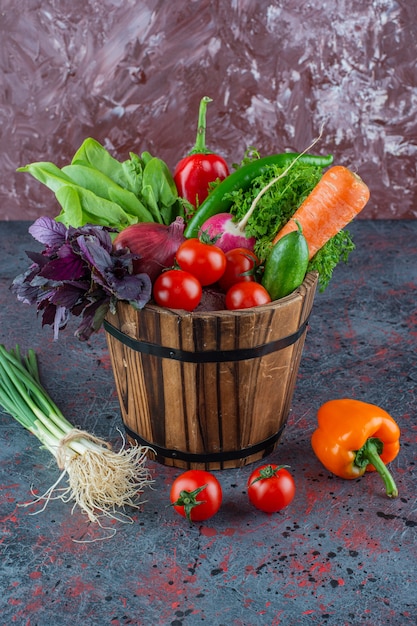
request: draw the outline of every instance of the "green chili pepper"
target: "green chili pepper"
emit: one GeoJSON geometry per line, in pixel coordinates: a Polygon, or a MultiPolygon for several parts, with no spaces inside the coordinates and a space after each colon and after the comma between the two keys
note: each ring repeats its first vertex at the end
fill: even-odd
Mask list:
{"type": "Polygon", "coordinates": [[[274,246],[265,263],[262,279],[262,284],[268,292],[273,301],[282,298],[291,293],[302,284],[305,277],[309,260],[309,251],[306,239],[302,233],[301,225],[297,222],[298,230],[291,232],[280,239],[274,246]]]}
{"type": "Polygon", "coordinates": [[[183,234],[188,238],[197,237],[200,228],[206,220],[214,215],[225,212],[229,212],[233,202],[231,193],[240,189],[248,189],[254,180],[256,178],[262,174],[267,166],[274,165],[281,167],[286,167],[297,158],[301,163],[318,166],[323,168],[329,166],[333,161],[333,155],[319,156],[307,154],[300,155],[297,153],[281,153],[257,159],[235,171],[222,181],[209,195],[200,206],[188,223],[183,234]]]}

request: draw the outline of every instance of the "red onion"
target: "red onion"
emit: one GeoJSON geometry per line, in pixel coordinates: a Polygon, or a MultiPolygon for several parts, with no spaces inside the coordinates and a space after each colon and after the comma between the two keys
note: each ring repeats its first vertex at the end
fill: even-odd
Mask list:
{"type": "Polygon", "coordinates": [[[185,239],[183,234],[185,226],[184,221],[182,217],[177,217],[175,221],[168,226],[158,223],[150,222],[143,222],[131,225],[122,230],[116,237],[113,242],[113,246],[116,250],[128,248],[132,254],[140,255],[141,258],[133,262],[133,270],[135,274],[142,273],[148,274],[153,282],[165,268],[171,267],[174,263],[175,255],[178,248],[185,239]]]}

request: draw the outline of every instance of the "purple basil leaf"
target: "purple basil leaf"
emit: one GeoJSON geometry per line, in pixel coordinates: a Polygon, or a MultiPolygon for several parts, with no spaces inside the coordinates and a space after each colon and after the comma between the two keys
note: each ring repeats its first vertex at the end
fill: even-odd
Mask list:
{"type": "Polygon", "coordinates": [[[97,331],[101,326],[109,308],[109,302],[107,298],[106,300],[100,300],[93,303],[84,309],[81,323],[79,325],[74,335],[81,340],[88,340],[92,333],[97,331]]]}
{"type": "Polygon", "coordinates": [[[80,245],[78,241],[80,237],[84,239],[95,240],[98,244],[101,247],[109,253],[112,251],[112,242],[109,231],[113,229],[107,229],[103,226],[91,225],[87,225],[75,229],[75,228],[70,227],[68,231],[68,239],[71,241],[74,248],[80,245]]]}
{"type": "Polygon", "coordinates": [[[18,300],[26,304],[36,304],[39,290],[37,286],[32,286],[31,281],[32,277],[33,279],[34,273],[32,270],[28,270],[27,272],[18,276],[14,279],[10,289],[16,296],[18,300]]]}
{"type": "Polygon", "coordinates": [[[33,238],[49,247],[56,247],[62,245],[65,240],[67,229],[64,224],[60,223],[53,219],[45,216],[37,219],[29,228],[29,232],[33,238]]]}
{"type": "Polygon", "coordinates": [[[152,286],[150,277],[146,274],[136,275],[132,274],[134,260],[141,256],[131,254],[128,250],[113,251],[110,233],[115,229],[89,224],[78,228],[66,227],[51,218],[41,217],[28,229],[34,238],[45,245],[43,252],[26,252],[32,264],[27,271],[14,279],[11,288],[19,300],[31,304],[36,304],[38,312],[42,312],[42,325],[52,325],[54,330],[54,340],[58,339],[59,330],[65,327],[71,315],[82,317],[76,335],[81,339],[86,340],[101,327],[109,308],[114,310],[119,299],[129,302],[136,308],[143,308],[151,298],[152,286]]]}
{"type": "Polygon", "coordinates": [[[95,238],[88,238],[84,236],[79,236],[77,239],[81,254],[87,263],[102,275],[107,268],[112,265],[112,260],[109,252],[101,246],[99,241],[95,238]]]}
{"type": "Polygon", "coordinates": [[[150,301],[152,290],[152,285],[150,277],[146,274],[139,274],[126,276],[121,280],[115,280],[112,286],[114,295],[118,300],[125,300],[129,302],[137,308],[142,308],[150,301]]]}
{"type": "Polygon", "coordinates": [[[35,264],[40,267],[43,267],[49,261],[49,257],[44,253],[30,251],[26,251],[26,254],[31,261],[35,264]]]}
{"type": "Polygon", "coordinates": [[[65,253],[61,256],[49,261],[41,270],[39,273],[42,277],[56,281],[75,280],[82,278],[86,273],[86,266],[82,259],[73,253],[71,249],[63,246],[60,251],[65,253]]]}
{"type": "Polygon", "coordinates": [[[74,306],[84,297],[88,289],[88,285],[82,285],[82,283],[77,284],[75,283],[65,283],[54,291],[54,292],[50,298],[50,302],[56,305],[66,307],[71,311],[74,306]]]}

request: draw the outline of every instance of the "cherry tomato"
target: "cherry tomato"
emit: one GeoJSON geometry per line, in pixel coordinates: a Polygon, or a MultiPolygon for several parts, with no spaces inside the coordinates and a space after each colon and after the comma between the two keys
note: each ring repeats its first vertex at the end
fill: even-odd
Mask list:
{"type": "Polygon", "coordinates": [[[231,286],[239,282],[251,282],[255,280],[255,270],[259,263],[258,259],[254,252],[245,248],[236,248],[226,252],[226,267],[224,272],[219,281],[219,288],[226,293],[231,286]]]}
{"type": "Polygon", "coordinates": [[[218,480],[212,473],[202,470],[188,470],[175,479],[170,492],[170,500],[176,511],[191,522],[207,520],[215,514],[220,508],[222,501],[222,491],[221,486],[218,480]]]}
{"type": "Polygon", "coordinates": [[[267,465],[263,465],[253,471],[248,480],[247,486],[250,502],[258,509],[267,513],[274,513],[284,508],[290,504],[295,495],[295,483],[290,473],[286,470],[284,466],[271,464],[267,465]]]}
{"type": "Polygon", "coordinates": [[[196,277],[189,273],[182,270],[173,269],[162,273],[156,280],[153,287],[153,296],[156,303],[160,306],[176,309],[183,309],[188,311],[192,311],[199,305],[202,295],[202,287],[196,277]]]}
{"type": "Polygon", "coordinates": [[[178,249],[176,255],[176,260],[181,269],[189,272],[195,276],[203,286],[209,285],[218,281],[225,271],[226,265],[226,260],[225,253],[218,247],[212,244],[203,242],[196,238],[190,238],[181,244],[178,249]]]}
{"type": "Polygon", "coordinates": [[[230,310],[242,309],[254,307],[266,304],[272,301],[265,287],[253,281],[251,282],[239,282],[234,285],[227,291],[225,300],[226,308],[230,310]]]}

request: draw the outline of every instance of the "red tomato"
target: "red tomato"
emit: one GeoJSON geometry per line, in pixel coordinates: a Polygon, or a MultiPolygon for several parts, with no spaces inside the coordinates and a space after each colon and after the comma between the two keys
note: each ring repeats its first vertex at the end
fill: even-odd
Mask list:
{"type": "Polygon", "coordinates": [[[206,520],[213,516],[220,508],[222,501],[222,491],[220,483],[212,473],[202,470],[190,470],[185,472],[175,479],[170,492],[170,500],[176,511],[181,515],[191,521],[201,521],[206,520]]]}
{"type": "Polygon", "coordinates": [[[226,260],[225,253],[219,248],[212,244],[203,242],[196,238],[190,238],[181,244],[176,253],[176,260],[181,269],[189,272],[195,276],[203,286],[209,285],[218,281],[225,271],[226,265],[226,260]]]}
{"type": "Polygon", "coordinates": [[[255,271],[259,261],[254,252],[245,248],[236,248],[226,252],[226,267],[224,272],[219,281],[219,288],[226,293],[231,286],[239,282],[251,282],[255,280],[255,271]]]}
{"type": "Polygon", "coordinates": [[[253,281],[251,282],[239,282],[232,286],[227,292],[225,300],[226,308],[230,310],[242,309],[254,307],[266,304],[271,302],[271,298],[265,287],[253,281]]]}
{"type": "Polygon", "coordinates": [[[188,311],[193,311],[198,305],[202,296],[202,287],[196,277],[185,271],[173,269],[162,273],[156,280],[153,287],[153,296],[156,303],[160,306],[176,309],[184,309],[188,311]]]}
{"type": "Polygon", "coordinates": [[[274,513],[284,508],[290,504],[294,497],[295,493],[295,483],[290,473],[286,470],[284,466],[271,464],[261,466],[252,472],[248,480],[247,486],[249,499],[256,508],[267,513],[274,513]]]}

